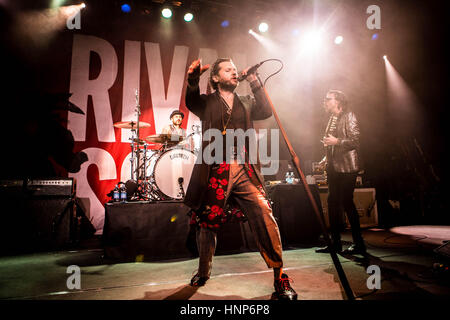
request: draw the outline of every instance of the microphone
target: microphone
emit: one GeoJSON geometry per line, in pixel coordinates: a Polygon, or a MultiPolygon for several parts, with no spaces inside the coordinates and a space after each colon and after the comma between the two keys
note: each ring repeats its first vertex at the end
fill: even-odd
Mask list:
{"type": "Polygon", "coordinates": [[[246,75],[244,75],[241,73],[238,78],[239,83],[240,82],[246,79],[248,75],[255,72],[265,61],[263,61],[249,68],[246,75]]]}

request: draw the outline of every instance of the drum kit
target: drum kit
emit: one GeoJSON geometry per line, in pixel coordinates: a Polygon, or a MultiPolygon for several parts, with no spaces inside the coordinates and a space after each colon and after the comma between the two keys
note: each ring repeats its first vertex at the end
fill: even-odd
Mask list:
{"type": "Polygon", "coordinates": [[[125,185],[127,186],[128,200],[162,201],[167,200],[183,200],[189,183],[194,165],[196,161],[199,150],[200,134],[200,126],[196,125],[192,126],[192,133],[185,137],[172,134],[154,134],[141,139],[139,133],[139,128],[147,128],[151,126],[149,123],[139,121],[140,111],[140,107],[138,101],[138,94],[136,90],[137,114],[137,121],[128,121],[113,123],[114,127],[122,129],[131,129],[130,145],[131,149],[130,166],[130,178],[125,185]]]}

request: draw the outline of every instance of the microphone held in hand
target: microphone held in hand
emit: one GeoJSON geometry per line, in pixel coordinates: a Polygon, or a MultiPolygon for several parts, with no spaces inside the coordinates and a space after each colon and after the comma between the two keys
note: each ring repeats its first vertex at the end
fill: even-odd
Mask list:
{"type": "Polygon", "coordinates": [[[246,74],[245,75],[241,73],[238,78],[239,83],[240,82],[246,79],[248,75],[254,73],[263,63],[267,61],[268,60],[264,61],[263,61],[249,68],[246,74]]]}

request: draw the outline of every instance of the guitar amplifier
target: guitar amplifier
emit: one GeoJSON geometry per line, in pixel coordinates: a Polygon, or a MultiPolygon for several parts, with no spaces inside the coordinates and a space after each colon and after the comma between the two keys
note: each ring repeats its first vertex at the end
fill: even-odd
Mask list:
{"type": "Polygon", "coordinates": [[[75,191],[75,184],[73,178],[68,178],[64,179],[59,178],[55,179],[41,179],[29,180],[25,181],[25,190],[32,194],[34,196],[51,196],[72,197],[75,191]]]}
{"type": "Polygon", "coordinates": [[[0,255],[7,254],[25,253],[50,250],[58,250],[69,247],[75,239],[76,208],[75,203],[75,180],[71,178],[51,178],[49,179],[7,180],[0,180],[0,209],[2,222],[0,226],[0,255]]]}
{"type": "MultiPolygon", "coordinates": [[[[354,188],[354,197],[353,199],[359,216],[360,226],[363,228],[374,227],[378,225],[378,215],[376,197],[376,192],[375,188],[354,188]]],[[[325,223],[328,229],[330,227],[329,222],[328,207],[327,202],[328,194],[328,190],[323,190],[319,188],[320,192],[320,197],[324,215],[325,223]]],[[[343,213],[342,217],[342,223],[347,227],[345,228],[350,228],[350,224],[345,214],[343,213]]]]}

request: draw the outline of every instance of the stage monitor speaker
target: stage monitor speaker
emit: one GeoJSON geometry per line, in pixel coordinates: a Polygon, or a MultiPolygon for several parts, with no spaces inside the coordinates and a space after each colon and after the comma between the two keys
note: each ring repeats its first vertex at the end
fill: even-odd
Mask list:
{"type": "Polygon", "coordinates": [[[0,235],[0,254],[28,253],[42,251],[53,251],[67,248],[72,243],[74,218],[75,214],[74,187],[73,179],[48,179],[44,180],[27,181],[17,180],[13,183],[1,183],[0,192],[0,203],[2,219],[0,235]]]}
{"type": "Polygon", "coordinates": [[[450,241],[449,239],[446,243],[433,250],[436,253],[440,255],[445,256],[445,258],[450,259],[450,241]]]}

